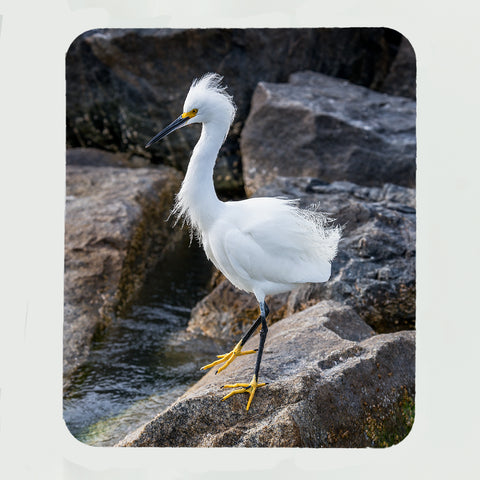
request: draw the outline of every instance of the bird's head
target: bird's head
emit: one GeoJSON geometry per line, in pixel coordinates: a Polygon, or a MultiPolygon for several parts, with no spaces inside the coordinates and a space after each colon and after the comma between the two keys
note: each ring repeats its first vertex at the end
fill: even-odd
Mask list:
{"type": "Polygon", "coordinates": [[[172,132],[184,126],[196,123],[217,123],[225,128],[225,134],[233,121],[236,110],[232,97],[226,91],[226,87],[221,84],[223,77],[214,73],[209,73],[198,79],[194,80],[192,84],[185,100],[183,113],[175,120],[156,135],[146,144],[146,148],[157,142],[172,132]]]}

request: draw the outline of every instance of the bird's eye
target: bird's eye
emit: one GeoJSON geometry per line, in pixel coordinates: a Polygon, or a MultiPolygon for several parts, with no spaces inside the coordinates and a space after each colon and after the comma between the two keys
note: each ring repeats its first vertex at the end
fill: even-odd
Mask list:
{"type": "Polygon", "coordinates": [[[191,112],[195,115],[198,113],[198,109],[194,108],[191,112]]]}

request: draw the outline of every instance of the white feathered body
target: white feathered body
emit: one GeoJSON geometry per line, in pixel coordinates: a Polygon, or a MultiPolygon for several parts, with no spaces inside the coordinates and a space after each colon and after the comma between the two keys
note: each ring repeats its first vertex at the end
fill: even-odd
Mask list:
{"type": "Polygon", "coordinates": [[[297,208],[291,201],[274,198],[255,198],[242,201],[225,203],[216,220],[201,236],[202,242],[207,256],[226,277],[237,287],[248,292],[253,292],[257,297],[289,291],[299,284],[310,282],[324,282],[329,279],[331,270],[330,262],[335,255],[339,236],[338,229],[328,229],[325,224],[325,219],[321,214],[312,212],[307,214],[297,208]]]}
{"type": "Polygon", "coordinates": [[[265,295],[288,291],[299,284],[309,282],[324,282],[329,279],[331,270],[330,262],[335,257],[341,229],[329,225],[326,217],[321,213],[297,208],[294,201],[277,198],[254,198],[233,202],[221,202],[216,195],[213,182],[213,170],[218,152],[228,132],[235,110],[232,100],[220,85],[221,76],[211,75],[203,78],[192,86],[185,102],[184,111],[188,111],[192,108],[198,108],[198,115],[194,120],[202,123],[202,132],[199,140],[193,151],[182,187],[177,197],[174,212],[179,216],[184,216],[201,241],[207,256],[224,275],[237,287],[248,292],[253,292],[259,301],[263,301],[265,295]]]}

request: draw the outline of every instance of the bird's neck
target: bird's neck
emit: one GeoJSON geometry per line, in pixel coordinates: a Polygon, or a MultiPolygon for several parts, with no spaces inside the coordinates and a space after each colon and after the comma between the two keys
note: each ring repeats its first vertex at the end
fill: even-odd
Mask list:
{"type": "Polygon", "coordinates": [[[213,179],[213,171],[218,152],[225,138],[226,130],[218,125],[209,123],[203,124],[200,138],[193,151],[181,189],[177,196],[177,203],[175,209],[178,214],[185,216],[191,227],[199,234],[208,230],[218,216],[223,204],[218,198],[215,191],[213,179]]]}

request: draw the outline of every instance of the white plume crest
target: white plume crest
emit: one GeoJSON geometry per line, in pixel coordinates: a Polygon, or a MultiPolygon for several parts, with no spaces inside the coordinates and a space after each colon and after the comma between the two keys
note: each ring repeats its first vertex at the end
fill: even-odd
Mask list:
{"type": "Polygon", "coordinates": [[[194,108],[200,108],[205,103],[208,109],[210,103],[218,108],[220,101],[229,117],[229,123],[231,124],[234,118],[236,111],[236,106],[232,96],[227,91],[227,86],[223,84],[223,76],[216,73],[206,73],[201,77],[194,80],[186,97],[184,111],[188,111],[194,108]]]}
{"type": "Polygon", "coordinates": [[[193,80],[190,91],[215,92],[223,95],[228,98],[228,99],[233,104],[233,97],[226,92],[226,85],[222,85],[223,80],[223,76],[217,73],[210,72],[205,74],[201,77],[193,80]]]}
{"type": "Polygon", "coordinates": [[[320,207],[316,204],[312,204],[307,209],[299,208],[295,204],[295,211],[296,215],[304,220],[303,224],[304,232],[309,233],[308,237],[316,251],[321,254],[322,257],[332,261],[336,255],[343,228],[339,225],[334,225],[334,219],[330,217],[327,213],[320,211],[320,207]]]}

